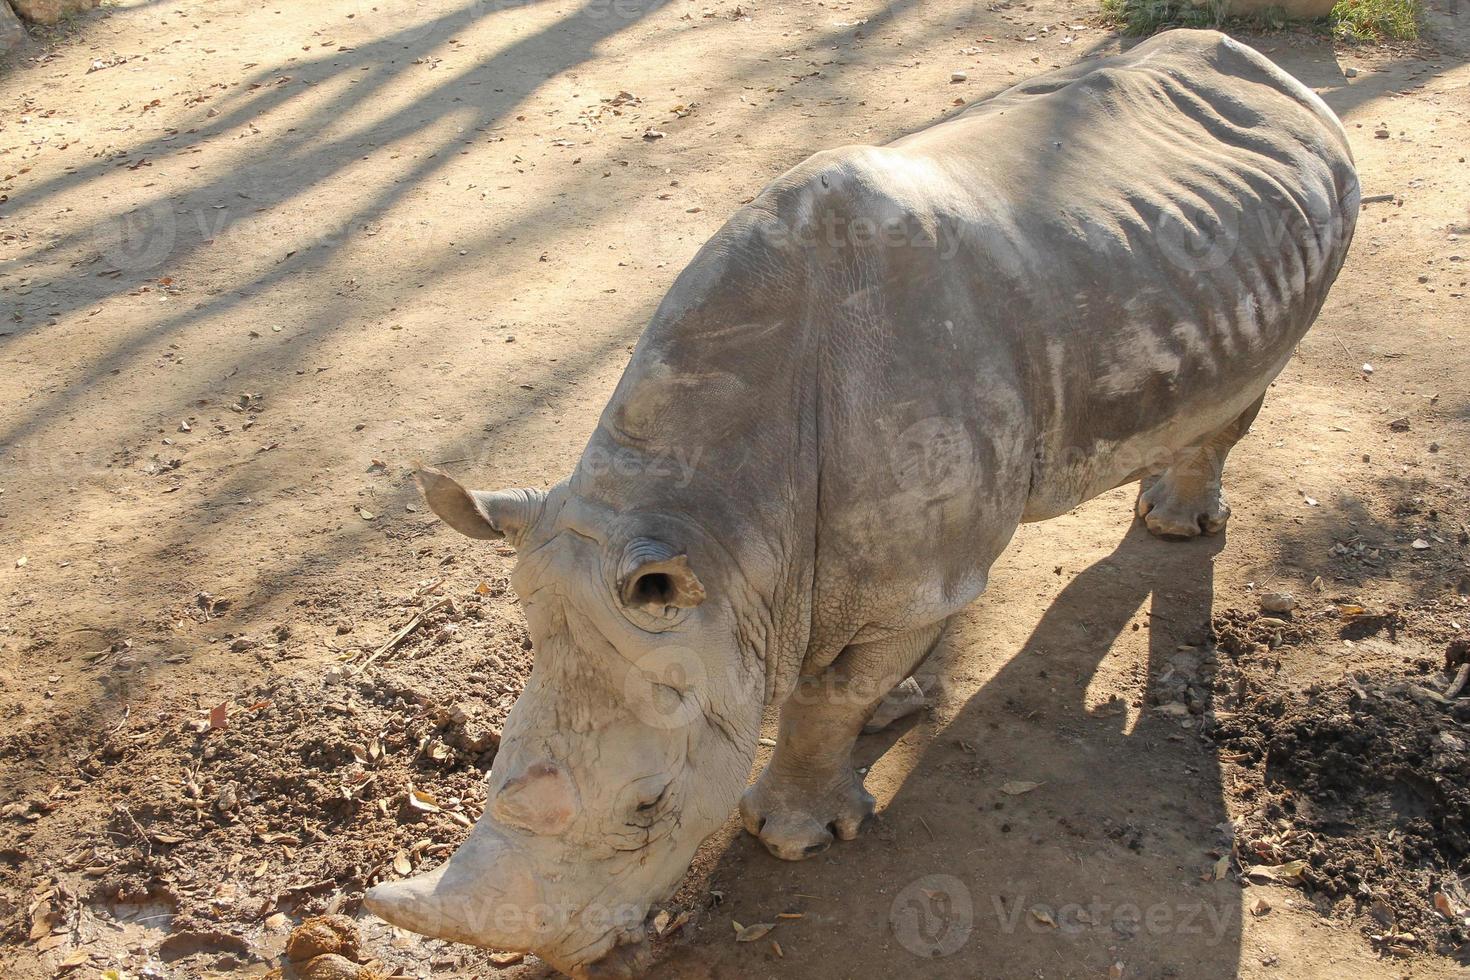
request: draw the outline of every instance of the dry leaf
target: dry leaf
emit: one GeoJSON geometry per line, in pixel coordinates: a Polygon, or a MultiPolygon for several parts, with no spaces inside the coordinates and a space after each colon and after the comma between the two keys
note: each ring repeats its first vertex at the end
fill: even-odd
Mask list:
{"type": "Polygon", "coordinates": [[[525,954],[518,952],[498,952],[492,954],[489,959],[492,965],[499,967],[511,966],[523,962],[525,954]]]}
{"type": "Polygon", "coordinates": [[[752,925],[738,929],[735,937],[737,942],[751,942],[756,941],[764,937],[775,927],[775,923],[757,923],[752,925]]]}
{"type": "Polygon", "coordinates": [[[35,910],[32,919],[32,925],[29,935],[30,941],[34,942],[48,935],[56,925],[60,923],[60,916],[53,911],[49,903],[44,903],[35,910]]]}
{"type": "Polygon", "coordinates": [[[1221,857],[1216,863],[1213,870],[1213,879],[1218,881],[1225,879],[1228,873],[1230,864],[1230,855],[1226,854],[1221,857]]]}
{"type": "Polygon", "coordinates": [[[406,876],[412,873],[412,864],[408,856],[404,851],[400,850],[393,858],[392,865],[395,872],[402,876],[406,876]]]}
{"type": "Polygon", "coordinates": [[[1057,924],[1051,912],[1045,908],[1040,906],[1036,906],[1029,909],[1030,915],[1039,922],[1052,928],[1058,928],[1057,924]]]}
{"type": "Polygon", "coordinates": [[[209,718],[209,730],[220,730],[228,728],[228,702],[224,702],[210,709],[209,718]]]}
{"type": "Polygon", "coordinates": [[[365,521],[371,521],[375,520],[376,516],[375,514],[365,509],[359,509],[359,516],[365,521]]]}
{"type": "Polygon", "coordinates": [[[75,969],[87,963],[90,959],[90,953],[84,950],[75,950],[61,960],[57,967],[57,971],[61,972],[75,969]]]}
{"type": "Polygon", "coordinates": [[[1303,860],[1295,860],[1279,865],[1253,865],[1246,869],[1247,877],[1256,878],[1268,881],[1290,882],[1298,878],[1306,866],[1307,862],[1303,860]]]}
{"type": "Polygon", "coordinates": [[[1042,785],[1042,783],[1029,781],[1010,781],[1000,785],[1000,790],[1008,795],[1016,796],[1025,794],[1030,792],[1042,785]]]}
{"type": "Polygon", "coordinates": [[[1436,892],[1433,897],[1433,902],[1435,907],[1444,917],[1453,921],[1456,917],[1452,904],[1447,896],[1442,892],[1436,892]]]}
{"type": "Polygon", "coordinates": [[[778,958],[784,958],[784,952],[778,941],[771,939],[770,944],[772,950],[778,958]]]}
{"type": "Polygon", "coordinates": [[[410,788],[408,795],[409,802],[412,807],[424,812],[435,813],[442,812],[435,797],[428,793],[410,788]]]}

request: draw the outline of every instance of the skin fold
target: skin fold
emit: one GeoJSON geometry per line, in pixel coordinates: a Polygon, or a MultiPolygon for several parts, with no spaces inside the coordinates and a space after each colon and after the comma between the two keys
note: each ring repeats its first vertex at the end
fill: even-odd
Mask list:
{"type": "Polygon", "coordinates": [[[777,858],[800,859],[857,834],[874,806],[849,758],[864,724],[923,704],[909,677],[937,641],[948,617],[983,592],[989,568],[1021,522],[1048,519],[1116,486],[1143,480],[1137,511],[1154,533],[1175,538],[1220,531],[1229,515],[1220,482],[1225,459],[1322,305],[1347,252],[1358,207],[1358,180],[1340,123],[1314,94],[1252,50],[1215,32],[1170,31],[1118,55],[1039,77],[885,147],[857,146],[819,153],[781,177],[730,219],[681,274],[651,320],[574,473],[549,491],[470,492],[437,470],[419,473],[428,504],[451,526],[474,537],[507,540],[520,552],[513,580],[537,650],[533,674],[507,722],[481,822],[448,863],[430,874],[373,888],[368,908],[405,928],[458,941],[534,952],[575,976],[636,976],[647,964],[644,917],[677,886],[697,847],[738,805],[745,825],[777,858]],[[747,788],[764,705],[782,705],[778,743],[768,768],[747,788]]]}

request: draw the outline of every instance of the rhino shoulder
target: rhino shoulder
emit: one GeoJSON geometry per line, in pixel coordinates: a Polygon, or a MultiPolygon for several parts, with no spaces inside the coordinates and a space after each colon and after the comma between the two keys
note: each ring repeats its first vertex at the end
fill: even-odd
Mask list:
{"type": "Polygon", "coordinates": [[[959,200],[964,190],[936,159],[893,147],[856,145],[818,152],[771,184],[752,205],[766,212],[766,233],[773,229],[785,238],[787,246],[824,251],[876,248],[933,233],[938,216],[959,200]]]}

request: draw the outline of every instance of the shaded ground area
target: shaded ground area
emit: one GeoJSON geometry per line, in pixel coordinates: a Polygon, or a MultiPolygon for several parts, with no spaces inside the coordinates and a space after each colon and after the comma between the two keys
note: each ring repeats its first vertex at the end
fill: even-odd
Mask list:
{"type": "MultiPolygon", "coordinates": [[[[0,972],[21,978],[115,969],[127,977],[265,974],[303,915],[356,909],[365,884],[434,866],[474,818],[499,727],[533,656],[504,580],[513,556],[454,536],[418,509],[407,466],[417,456],[489,486],[548,485],[570,469],[644,321],[678,270],[727,215],[766,181],[821,147],[889,140],[1029,75],[1120,45],[1085,4],[922,2],[581,4],[327,0],[293,7],[136,1],[102,10],[10,63],[0,77],[0,861],[0,972]]],[[[1391,977],[1457,975],[1465,934],[1464,699],[1445,705],[1445,649],[1466,627],[1467,282],[1470,76],[1465,5],[1433,0],[1421,48],[1340,48],[1301,32],[1248,39],[1318,90],[1343,117],[1370,196],[1343,278],[1229,466],[1233,519],[1227,538],[1170,546],[1135,527],[1126,489],[1017,535],[984,597],[958,619],[923,679],[936,701],[929,715],[859,743],[881,811],[869,834],[796,866],[776,862],[732,823],[707,844],[668,913],[663,976],[1391,977]],[[1286,589],[1298,606],[1281,625],[1260,620],[1258,595],[1286,589]],[[731,922],[777,924],[765,941],[735,944],[731,922]]],[[[546,968],[401,934],[361,916],[363,958],[410,976],[545,976],[546,968]]]]}

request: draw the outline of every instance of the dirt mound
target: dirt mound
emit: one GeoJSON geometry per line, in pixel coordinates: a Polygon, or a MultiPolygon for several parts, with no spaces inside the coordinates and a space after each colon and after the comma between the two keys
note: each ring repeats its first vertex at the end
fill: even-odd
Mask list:
{"type": "Polygon", "coordinates": [[[171,933],[161,952],[166,960],[203,953],[256,959],[262,930],[280,931],[290,920],[319,913],[354,912],[370,883],[433,868],[457,846],[481,811],[485,776],[498,748],[500,728],[530,666],[529,644],[519,626],[487,597],[485,585],[465,598],[417,596],[416,628],[370,669],[358,670],[368,653],[321,676],[288,678],[248,688],[226,701],[206,707],[185,704],[142,718],[128,718],[81,753],[76,776],[9,808],[3,851],[33,881],[30,893],[5,895],[4,942],[45,943],[65,934],[80,916],[124,920],[141,905],[163,910],[171,933]]]}
{"type": "MultiPolygon", "coordinates": [[[[1223,758],[1261,777],[1243,788],[1237,854],[1247,877],[1298,884],[1325,914],[1358,916],[1372,939],[1388,952],[1402,954],[1424,950],[1463,957],[1470,953],[1470,901],[1464,885],[1470,873],[1470,699],[1443,697],[1453,672],[1389,676],[1360,671],[1335,683],[1315,685],[1300,691],[1270,691],[1243,698],[1234,712],[1221,711],[1214,734],[1223,758]]],[[[1250,665],[1237,662],[1226,689],[1248,690],[1250,665]]]]}

